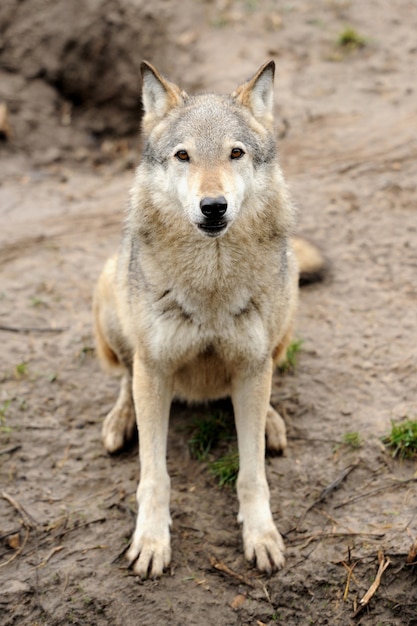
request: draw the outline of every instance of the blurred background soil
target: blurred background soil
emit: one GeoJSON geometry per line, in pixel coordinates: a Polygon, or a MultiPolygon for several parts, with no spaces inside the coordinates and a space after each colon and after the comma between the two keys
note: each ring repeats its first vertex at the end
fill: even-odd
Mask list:
{"type": "MultiPolygon", "coordinates": [[[[137,0],[1,0],[0,19],[0,622],[5,625],[254,625],[417,625],[417,569],[406,560],[417,537],[416,461],[393,458],[380,441],[395,421],[417,418],[416,214],[417,156],[417,4],[411,1],[308,0],[195,0],[142,2],[137,0]],[[269,58],[276,59],[276,132],[282,165],[299,210],[299,230],[322,248],[332,269],[324,282],[303,288],[296,336],[304,341],[294,370],[274,377],[272,402],[286,418],[290,444],[284,457],[266,459],[273,514],[287,544],[287,566],[270,578],[259,575],[243,558],[234,489],[219,487],[206,462],[197,461],[189,452],[195,424],[231,407],[172,407],[168,465],[172,480],[172,566],[160,580],[139,581],[126,567],[122,555],[134,528],[138,474],[137,447],[115,458],[106,455],[99,440],[101,423],[117,395],[117,381],[101,371],[95,358],[90,315],[92,289],[105,259],[117,249],[133,169],[140,159],[140,62],[144,57],[188,91],[230,92],[269,58]],[[364,608],[359,604],[383,564],[390,560],[379,587],[364,608]]],[[[209,459],[224,453],[224,441],[209,459]]]]}

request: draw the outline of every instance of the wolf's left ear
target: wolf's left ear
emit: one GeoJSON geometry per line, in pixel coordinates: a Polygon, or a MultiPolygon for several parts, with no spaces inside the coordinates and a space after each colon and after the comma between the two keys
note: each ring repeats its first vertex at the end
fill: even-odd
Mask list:
{"type": "Polygon", "coordinates": [[[144,108],[143,127],[146,133],[149,133],[156,124],[164,118],[171,109],[182,104],[187,96],[178,86],[164,78],[150,63],[145,61],[141,63],[142,81],[142,100],[144,108]]]}
{"type": "Polygon", "coordinates": [[[272,128],[273,122],[273,87],[275,68],[275,61],[269,61],[263,65],[251,79],[239,86],[232,96],[241,104],[249,109],[254,117],[267,128],[272,128]]]}

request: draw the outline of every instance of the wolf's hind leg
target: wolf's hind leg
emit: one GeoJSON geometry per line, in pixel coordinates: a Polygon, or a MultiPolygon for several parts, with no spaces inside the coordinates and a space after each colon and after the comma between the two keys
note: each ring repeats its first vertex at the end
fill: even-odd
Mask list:
{"type": "Polygon", "coordinates": [[[105,418],[102,428],[102,439],[104,446],[108,452],[113,454],[119,452],[127,445],[137,432],[132,394],[131,353],[128,343],[124,337],[118,310],[116,294],[116,274],[117,260],[115,256],[107,261],[99,278],[94,297],[93,307],[95,336],[97,353],[102,364],[109,369],[122,369],[122,376],[119,396],[113,408],[105,418]]]}
{"type": "Polygon", "coordinates": [[[133,438],[137,432],[135,413],[132,395],[132,381],[130,373],[126,372],[122,376],[120,390],[118,398],[114,406],[105,419],[102,428],[102,440],[105,448],[109,453],[114,454],[122,451],[133,438]]]}
{"type": "Polygon", "coordinates": [[[271,405],[269,405],[266,418],[266,446],[269,451],[276,454],[279,454],[283,452],[287,446],[286,427],[283,418],[275,410],[271,405]]]}

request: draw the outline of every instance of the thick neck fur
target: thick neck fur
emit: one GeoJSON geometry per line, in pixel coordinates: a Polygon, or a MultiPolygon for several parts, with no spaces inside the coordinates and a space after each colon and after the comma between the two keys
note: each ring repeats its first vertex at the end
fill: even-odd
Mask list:
{"type": "Polygon", "coordinates": [[[232,285],[238,291],[249,287],[255,291],[263,286],[258,283],[265,275],[265,265],[270,273],[279,273],[288,238],[293,226],[293,211],[287,197],[285,188],[275,189],[275,193],[266,192],[261,206],[243,206],[240,214],[224,235],[214,238],[205,236],[179,212],[162,210],[153,202],[146,190],[136,185],[131,195],[131,206],[127,221],[126,237],[139,241],[132,254],[135,269],[143,275],[145,285],[157,296],[173,285],[190,293],[196,292],[200,299],[204,293],[209,298],[222,297],[225,292],[230,294],[232,285]],[[152,275],[152,282],[147,280],[152,275]]]}

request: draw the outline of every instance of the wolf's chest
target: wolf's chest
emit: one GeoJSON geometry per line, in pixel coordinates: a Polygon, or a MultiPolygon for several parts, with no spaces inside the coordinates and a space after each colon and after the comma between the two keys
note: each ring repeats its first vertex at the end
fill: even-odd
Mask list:
{"type": "Polygon", "coordinates": [[[171,292],[154,304],[150,317],[152,329],[150,343],[153,356],[159,363],[165,363],[175,370],[185,366],[206,353],[215,354],[217,359],[227,366],[238,361],[252,361],[263,357],[268,349],[268,340],[265,322],[260,312],[261,304],[247,290],[241,289],[227,294],[218,293],[204,296],[197,294],[187,295],[176,292],[171,292]]]}

